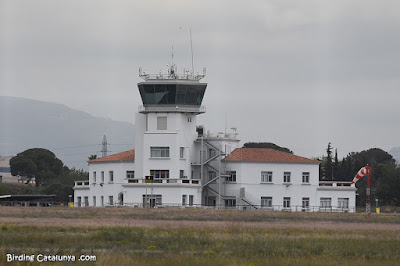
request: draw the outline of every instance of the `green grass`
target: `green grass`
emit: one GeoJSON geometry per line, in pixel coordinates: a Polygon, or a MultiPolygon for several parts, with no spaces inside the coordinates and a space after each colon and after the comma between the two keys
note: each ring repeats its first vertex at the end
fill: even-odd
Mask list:
{"type": "Polygon", "coordinates": [[[315,264],[319,261],[324,261],[328,264],[358,262],[363,263],[367,262],[373,264],[377,262],[390,264],[400,261],[400,232],[381,232],[377,234],[372,231],[342,231],[299,229],[262,229],[242,228],[234,226],[216,229],[189,228],[174,229],[126,227],[102,227],[92,228],[66,227],[51,227],[21,226],[2,224],[0,228],[0,252],[5,259],[5,253],[15,250],[22,252],[29,250],[34,253],[48,252],[56,254],[96,254],[102,262],[111,260],[112,264],[116,264],[118,260],[142,262],[142,265],[172,265],[176,262],[185,265],[203,265],[208,264],[212,261],[211,265],[263,265],[263,261],[275,262],[279,264],[315,264]]]}

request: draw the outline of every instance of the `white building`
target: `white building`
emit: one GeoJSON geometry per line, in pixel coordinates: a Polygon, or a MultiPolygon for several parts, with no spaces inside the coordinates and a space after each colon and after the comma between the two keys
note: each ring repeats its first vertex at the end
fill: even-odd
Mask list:
{"type": "Polygon", "coordinates": [[[128,151],[89,161],[89,181],[76,181],[74,197],[75,206],[105,206],[116,205],[139,206],[207,206],[224,208],[290,210],[295,211],[354,211],[356,188],[348,182],[319,182],[319,161],[309,159],[291,154],[270,149],[259,149],[239,148],[239,140],[236,133],[220,133],[216,134],[206,133],[204,126],[196,125],[196,117],[206,111],[201,105],[207,84],[199,81],[205,75],[177,75],[175,67],[170,67],[168,75],[153,75],[140,74],[144,81],[138,84],[139,90],[143,103],[136,115],[136,129],[135,150],[128,151]]]}

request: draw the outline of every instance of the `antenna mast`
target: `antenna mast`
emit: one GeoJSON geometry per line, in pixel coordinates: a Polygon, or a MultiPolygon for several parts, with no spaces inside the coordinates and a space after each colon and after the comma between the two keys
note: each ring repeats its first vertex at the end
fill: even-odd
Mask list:
{"type": "Polygon", "coordinates": [[[193,52],[192,37],[192,32],[190,27],[190,36],[191,52],[191,56],[192,70],[192,74],[194,78],[195,75],[193,56],[193,52]]]}

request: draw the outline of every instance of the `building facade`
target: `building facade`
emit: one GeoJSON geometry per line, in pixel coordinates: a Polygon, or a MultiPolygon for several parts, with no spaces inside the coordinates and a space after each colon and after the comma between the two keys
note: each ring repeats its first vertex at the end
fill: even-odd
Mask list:
{"type": "Polygon", "coordinates": [[[348,182],[319,182],[319,161],[309,159],[291,154],[270,149],[259,149],[239,148],[239,140],[236,132],[212,134],[196,123],[197,116],[205,112],[205,108],[201,105],[207,84],[199,81],[205,75],[177,75],[175,66],[171,66],[167,75],[152,75],[140,74],[144,81],[138,84],[139,91],[143,104],[136,115],[135,150],[128,151],[89,161],[89,181],[76,181],[74,188],[74,198],[75,206],[113,206],[117,205],[158,207],[165,206],[203,206],[223,208],[258,209],[298,211],[354,211],[356,188],[348,182]]]}

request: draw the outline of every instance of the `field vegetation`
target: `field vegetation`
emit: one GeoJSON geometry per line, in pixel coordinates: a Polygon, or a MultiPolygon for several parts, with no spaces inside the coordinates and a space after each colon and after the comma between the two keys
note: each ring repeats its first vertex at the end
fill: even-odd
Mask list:
{"type": "Polygon", "coordinates": [[[400,216],[396,214],[373,215],[369,220],[363,214],[341,213],[294,213],[254,211],[191,209],[151,209],[129,208],[68,208],[0,207],[0,264],[5,263],[6,253],[21,254],[62,254],[79,256],[84,254],[97,256],[97,261],[81,263],[87,265],[253,265],[397,265],[400,260],[400,216]]]}

